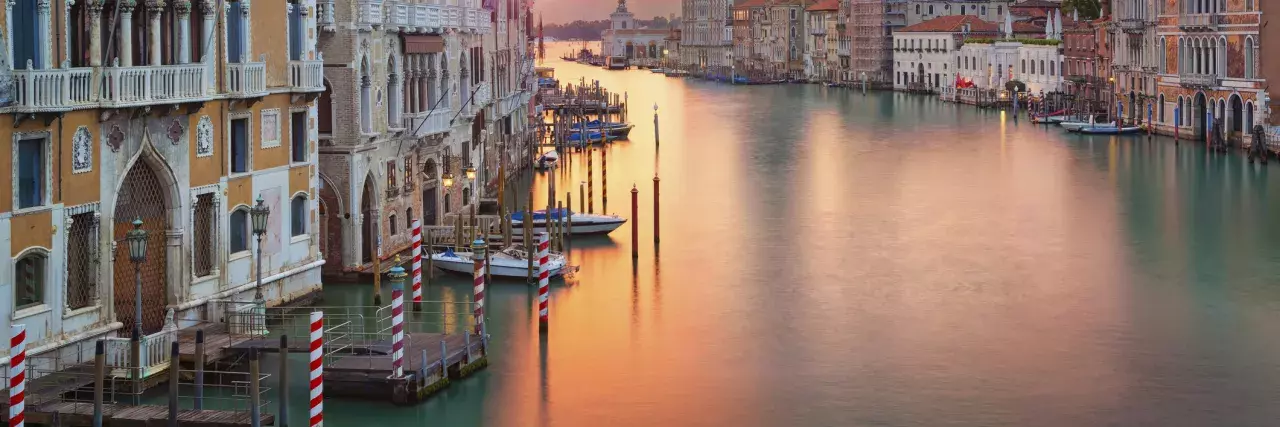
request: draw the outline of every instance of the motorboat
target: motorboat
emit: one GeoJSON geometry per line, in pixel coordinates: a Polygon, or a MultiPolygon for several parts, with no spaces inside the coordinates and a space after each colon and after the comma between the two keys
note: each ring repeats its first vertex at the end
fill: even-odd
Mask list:
{"type": "Polygon", "coordinates": [[[630,131],[634,128],[634,125],[620,122],[603,122],[599,120],[593,120],[588,122],[575,124],[570,127],[571,130],[577,132],[584,128],[590,131],[602,131],[611,139],[627,139],[630,131]]]}
{"type": "Polygon", "coordinates": [[[1143,127],[1133,126],[1118,127],[1114,125],[1106,126],[1099,125],[1097,126],[1086,126],[1079,129],[1079,133],[1088,134],[1114,135],[1138,133],[1143,131],[1143,127]]]}
{"type": "MultiPolygon", "coordinates": [[[[566,233],[571,231],[573,235],[608,234],[625,223],[626,219],[612,215],[578,213],[572,212],[566,208],[552,209],[550,216],[546,210],[534,211],[532,219],[533,232],[537,233],[546,232],[546,226],[549,216],[552,223],[569,221],[565,228],[566,233]]],[[[511,216],[511,225],[514,233],[523,233],[525,212],[513,212],[511,216]]]]}
{"type": "Polygon", "coordinates": [[[687,71],[675,69],[667,69],[664,74],[667,77],[686,77],[690,74],[687,71]]]}
{"type": "Polygon", "coordinates": [[[553,150],[539,156],[535,163],[535,167],[538,169],[546,169],[553,168],[558,162],[559,157],[557,151],[553,150]]]}
{"type": "Polygon", "coordinates": [[[585,132],[585,138],[582,131],[575,132],[571,132],[568,137],[569,144],[582,146],[580,145],[592,144],[605,141],[605,137],[603,133],[593,130],[589,130],[585,132]]]}
{"type": "Polygon", "coordinates": [[[663,73],[666,71],[662,68],[658,68],[657,67],[653,68],[648,69],[653,73],[663,73]]]}
{"type": "Polygon", "coordinates": [[[1063,121],[1059,123],[1060,126],[1069,132],[1078,132],[1081,128],[1091,126],[1115,126],[1116,124],[1114,121],[1106,123],[1100,123],[1096,122],[1096,117],[1090,117],[1086,120],[1079,119],[1063,121]]]}
{"type": "Polygon", "coordinates": [[[1069,118],[1066,114],[1066,109],[1046,114],[1034,114],[1031,116],[1033,123],[1050,124],[1055,124],[1063,122],[1069,118]]]}
{"type": "MultiPolygon", "coordinates": [[[[488,272],[495,277],[523,279],[530,276],[529,263],[529,255],[522,245],[513,245],[504,249],[489,254],[488,272]]],[[[470,275],[474,274],[474,262],[473,253],[469,251],[458,251],[448,248],[444,252],[431,254],[431,259],[435,267],[448,272],[470,275]]],[[[567,260],[563,254],[553,252],[548,255],[547,265],[549,277],[554,277],[577,271],[577,267],[569,266],[567,260]]],[[[539,266],[535,260],[532,275],[536,277],[539,266]]]]}

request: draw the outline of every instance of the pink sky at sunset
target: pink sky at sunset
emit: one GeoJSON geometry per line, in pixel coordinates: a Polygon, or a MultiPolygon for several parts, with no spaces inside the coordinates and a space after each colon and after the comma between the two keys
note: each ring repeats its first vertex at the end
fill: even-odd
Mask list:
{"type": "MultiPolygon", "coordinates": [[[[577,20],[598,20],[609,19],[608,15],[616,9],[618,0],[534,0],[535,13],[540,12],[546,24],[571,22],[577,20]]],[[[667,16],[673,13],[679,15],[680,9],[680,0],[627,0],[627,8],[639,19],[651,19],[655,16],[667,16]]]]}

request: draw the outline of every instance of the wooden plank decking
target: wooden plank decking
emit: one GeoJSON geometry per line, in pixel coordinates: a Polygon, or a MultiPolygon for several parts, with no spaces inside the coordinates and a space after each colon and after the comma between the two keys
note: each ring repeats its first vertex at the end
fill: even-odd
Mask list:
{"type": "Polygon", "coordinates": [[[181,362],[193,362],[195,358],[195,339],[197,330],[203,329],[205,340],[205,361],[210,362],[220,360],[228,355],[227,350],[251,339],[251,337],[244,335],[230,335],[225,323],[205,322],[203,321],[194,326],[179,330],[178,340],[179,344],[179,358],[181,362]]]}
{"type": "MultiPolygon", "coordinates": [[[[92,424],[93,404],[85,402],[57,402],[28,407],[25,414],[28,422],[40,424],[52,424],[55,419],[63,426],[88,426],[92,424]]],[[[134,406],[114,404],[103,404],[104,423],[114,427],[145,427],[164,424],[168,417],[168,410],[167,406],[150,405],[134,406]]],[[[196,410],[179,410],[178,419],[181,426],[212,427],[239,427],[251,425],[248,411],[196,410]]],[[[264,412],[260,417],[262,425],[274,425],[275,416],[264,412]]],[[[4,420],[7,421],[7,410],[4,414],[4,420]]]]}

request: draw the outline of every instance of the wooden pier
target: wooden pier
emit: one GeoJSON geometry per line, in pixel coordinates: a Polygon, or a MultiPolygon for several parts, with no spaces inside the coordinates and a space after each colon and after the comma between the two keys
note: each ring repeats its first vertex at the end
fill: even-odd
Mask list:
{"type": "MultiPolygon", "coordinates": [[[[33,424],[68,427],[85,426],[92,426],[94,404],[85,402],[67,402],[63,401],[32,406],[28,404],[25,411],[26,421],[33,424]]],[[[165,425],[169,416],[168,407],[157,405],[142,405],[138,406],[114,404],[103,404],[103,423],[112,427],[149,427],[165,425]]],[[[252,425],[250,415],[247,411],[197,410],[179,410],[178,415],[179,425],[186,427],[236,427],[252,425]]],[[[275,415],[265,413],[260,416],[260,425],[275,425],[275,415]]],[[[8,421],[7,403],[3,421],[8,421]]]]}

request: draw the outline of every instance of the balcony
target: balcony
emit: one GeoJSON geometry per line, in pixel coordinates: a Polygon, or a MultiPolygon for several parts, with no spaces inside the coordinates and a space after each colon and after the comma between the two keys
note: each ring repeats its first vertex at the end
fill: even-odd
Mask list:
{"type": "Polygon", "coordinates": [[[361,29],[368,31],[377,28],[381,28],[383,24],[382,7],[382,0],[360,0],[356,2],[356,8],[355,12],[356,18],[356,25],[361,29]]]}
{"type": "Polygon", "coordinates": [[[523,91],[518,91],[499,100],[498,105],[497,118],[505,117],[511,114],[522,106],[527,105],[531,94],[523,91]]]}
{"type": "Polygon", "coordinates": [[[1125,18],[1120,20],[1116,24],[1121,30],[1127,33],[1140,33],[1144,31],[1147,22],[1140,18],[1125,18]]]}
{"type": "Polygon", "coordinates": [[[1217,15],[1207,14],[1185,14],[1178,17],[1178,26],[1185,31],[1217,31],[1219,26],[1219,20],[1217,15]]]}
{"type": "Polygon", "coordinates": [[[62,68],[41,70],[30,69],[13,71],[13,108],[16,112],[29,113],[66,111],[79,106],[88,106],[96,102],[92,89],[94,76],[92,68],[62,68]]]}
{"type": "MultiPolygon", "coordinates": [[[[413,3],[406,0],[386,1],[387,16],[381,17],[378,21],[379,25],[384,22],[389,26],[398,27],[401,31],[412,32],[438,32],[446,29],[463,30],[470,30],[481,33],[486,33],[493,28],[486,12],[475,5],[456,6],[413,3]]],[[[374,20],[371,15],[370,21],[374,20]]]]}
{"type": "Polygon", "coordinates": [[[1219,86],[1220,82],[1220,78],[1216,75],[1212,74],[1182,73],[1179,77],[1180,84],[1185,87],[1202,88],[1211,88],[1219,86]]]}
{"type": "Polygon", "coordinates": [[[492,101],[491,85],[487,82],[481,82],[474,87],[471,99],[471,111],[474,115],[474,112],[489,105],[492,101]]]}
{"type": "Polygon", "coordinates": [[[289,68],[290,84],[293,92],[323,92],[324,88],[323,61],[323,54],[318,54],[318,60],[309,60],[289,61],[289,68]]]}
{"type": "Polygon", "coordinates": [[[210,77],[206,72],[205,64],[191,64],[148,66],[116,67],[103,68],[100,89],[101,102],[104,107],[129,107],[204,101],[211,98],[206,92],[206,83],[210,77]]]}
{"type": "Polygon", "coordinates": [[[326,31],[335,31],[335,7],[334,0],[319,0],[317,3],[317,25],[326,31]]]}
{"type": "Polygon", "coordinates": [[[450,122],[454,115],[454,111],[448,107],[443,108],[437,107],[427,112],[423,112],[408,114],[403,114],[404,126],[412,132],[411,138],[419,138],[430,135],[444,133],[450,131],[450,122]]]}
{"type": "Polygon", "coordinates": [[[227,88],[228,96],[232,98],[248,98],[266,96],[265,69],[265,57],[260,57],[260,62],[232,63],[227,64],[227,88]]]}

